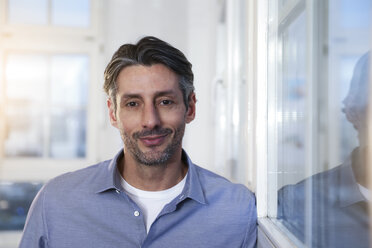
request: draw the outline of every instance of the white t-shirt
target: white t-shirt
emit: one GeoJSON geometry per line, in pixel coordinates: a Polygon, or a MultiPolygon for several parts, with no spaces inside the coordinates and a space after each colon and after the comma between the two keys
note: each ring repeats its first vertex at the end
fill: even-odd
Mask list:
{"type": "Polygon", "coordinates": [[[367,201],[371,201],[370,190],[367,188],[359,184],[358,183],[358,187],[361,193],[367,200],[367,201]]]}
{"type": "Polygon", "coordinates": [[[129,184],[122,178],[121,183],[122,186],[128,195],[140,208],[142,212],[146,226],[147,234],[151,226],[165,205],[169,203],[181,193],[184,187],[186,180],[187,174],[179,183],[171,188],[165,190],[159,191],[146,191],[138,189],[134,187],[129,184]]]}

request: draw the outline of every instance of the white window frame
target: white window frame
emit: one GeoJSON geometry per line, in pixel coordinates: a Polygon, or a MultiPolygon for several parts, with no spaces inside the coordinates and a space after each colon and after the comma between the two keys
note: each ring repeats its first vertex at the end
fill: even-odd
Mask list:
{"type": "MultiPolygon", "coordinates": [[[[94,39],[97,34],[98,28],[101,24],[100,20],[101,20],[102,1],[96,0],[90,0],[91,4],[91,26],[82,28],[78,27],[66,27],[53,25],[49,24],[43,25],[34,25],[12,24],[7,24],[6,22],[8,14],[7,11],[8,4],[8,0],[0,0],[0,15],[1,13],[0,22],[0,30],[2,30],[3,34],[24,33],[24,34],[35,33],[48,34],[52,36],[59,35],[67,35],[80,37],[81,36],[89,36],[94,39]]],[[[49,2],[48,7],[49,14],[52,9],[49,2]]]]}
{"type": "MultiPolygon", "coordinates": [[[[85,167],[90,164],[96,163],[99,159],[99,147],[96,145],[99,138],[97,133],[98,129],[104,125],[104,121],[101,115],[97,115],[97,109],[102,109],[101,103],[105,101],[99,101],[96,99],[103,99],[102,86],[103,50],[103,41],[102,18],[103,1],[97,0],[91,0],[91,26],[87,28],[71,28],[50,26],[50,25],[39,27],[33,26],[11,25],[6,25],[6,16],[7,0],[0,0],[0,85],[4,85],[4,63],[6,51],[22,51],[51,54],[66,53],[86,54],[90,58],[89,65],[89,80],[86,127],[86,157],[77,159],[27,158],[6,158],[0,157],[0,181],[10,181],[15,182],[19,181],[42,182],[66,172],[76,170],[85,167]],[[24,39],[31,42],[24,43],[24,39]]],[[[22,231],[4,231],[0,233],[0,247],[17,247],[22,234],[22,231]]],[[[0,138],[4,141],[4,120],[4,111],[1,102],[5,100],[0,98],[0,138]]]]}
{"type": "MultiPolygon", "coordinates": [[[[276,206],[269,206],[268,201],[268,164],[276,161],[275,156],[268,156],[268,135],[274,135],[267,130],[273,130],[275,127],[274,113],[275,109],[269,107],[268,101],[275,101],[275,99],[268,99],[269,91],[276,90],[268,87],[269,80],[275,79],[278,75],[268,75],[268,65],[271,63],[276,63],[276,54],[268,54],[268,47],[272,45],[275,51],[278,43],[277,33],[272,34],[268,33],[268,24],[273,25],[277,20],[268,17],[269,0],[264,1],[256,0],[254,1],[249,1],[249,35],[249,61],[248,65],[249,77],[250,106],[254,106],[249,113],[250,126],[254,127],[249,134],[250,154],[250,167],[256,168],[256,177],[255,182],[248,182],[256,186],[257,209],[258,217],[258,247],[275,247],[279,248],[298,247],[302,247],[301,243],[289,232],[284,231],[285,229],[268,217],[268,208],[276,208],[276,206]]],[[[312,25],[313,17],[313,4],[311,0],[305,0],[308,27],[308,36],[313,38],[314,28],[312,25]]],[[[298,5],[301,0],[288,0],[282,15],[276,19],[283,20],[290,11],[298,5]]],[[[312,63],[313,59],[312,41],[309,40],[308,49],[308,65],[307,72],[311,77],[314,70],[312,63]]],[[[307,86],[312,87],[312,78],[309,76],[307,86]]],[[[276,182],[270,182],[270,187],[275,186],[276,182]]],[[[307,145],[313,144],[313,141],[309,139],[307,145]]],[[[275,87],[271,82],[269,87],[275,87]]],[[[313,120],[307,119],[308,124],[313,120]]],[[[311,159],[306,162],[312,164],[311,159]]],[[[314,91],[310,87],[309,92],[314,91]]],[[[307,174],[311,174],[310,170],[307,174]]]]}
{"type": "MultiPolygon", "coordinates": [[[[101,102],[95,99],[101,99],[100,95],[102,86],[101,80],[102,76],[101,70],[102,52],[102,1],[96,0],[91,0],[91,26],[87,28],[71,28],[50,26],[32,26],[12,25],[6,24],[7,0],[0,0],[0,76],[0,82],[3,86],[5,81],[3,70],[6,52],[28,52],[40,54],[86,54],[89,58],[89,80],[86,128],[86,154],[85,158],[69,159],[37,158],[8,158],[4,157],[0,158],[0,180],[7,181],[45,181],[60,174],[85,167],[98,161],[97,142],[97,130],[99,125],[100,117],[96,112],[101,102]]],[[[0,124],[0,138],[4,139],[4,124],[0,124]]],[[[4,117],[4,110],[0,108],[0,119],[4,117]]]]}

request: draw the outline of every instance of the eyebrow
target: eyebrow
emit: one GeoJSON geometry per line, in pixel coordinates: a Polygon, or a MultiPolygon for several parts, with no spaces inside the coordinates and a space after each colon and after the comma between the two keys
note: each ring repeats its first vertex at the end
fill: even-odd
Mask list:
{"type": "MultiPolygon", "coordinates": [[[[122,103],[123,102],[126,100],[135,98],[136,99],[142,99],[142,98],[141,94],[133,93],[129,93],[122,95],[121,98],[120,97],[122,103]]],[[[155,98],[163,96],[173,95],[172,96],[176,95],[175,91],[173,90],[166,90],[164,91],[159,91],[155,93],[155,98]]]]}

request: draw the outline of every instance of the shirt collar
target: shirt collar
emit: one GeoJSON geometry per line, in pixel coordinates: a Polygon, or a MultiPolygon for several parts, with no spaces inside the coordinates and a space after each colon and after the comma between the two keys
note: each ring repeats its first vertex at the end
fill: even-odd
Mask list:
{"type": "Polygon", "coordinates": [[[97,193],[101,193],[111,189],[117,190],[121,190],[120,178],[120,174],[118,168],[118,164],[119,160],[123,157],[124,153],[122,148],[115,156],[112,160],[105,161],[100,164],[99,165],[98,175],[97,176],[95,192],[97,193]]]}
{"type": "Polygon", "coordinates": [[[204,193],[199,176],[197,166],[193,164],[191,160],[185,151],[183,149],[182,154],[182,159],[187,163],[188,169],[188,175],[186,179],[186,183],[184,189],[182,193],[184,196],[194,200],[202,204],[206,204],[206,199],[204,193]]]}
{"type": "MultiPolygon", "coordinates": [[[[107,161],[103,162],[105,166],[100,164],[99,174],[97,174],[96,187],[94,190],[96,193],[100,193],[104,192],[108,190],[123,190],[120,182],[121,176],[118,169],[118,161],[125,155],[122,148],[115,156],[112,160],[107,161]]],[[[189,198],[194,200],[202,204],[207,204],[198,173],[197,166],[193,164],[186,152],[182,149],[182,160],[185,161],[188,167],[188,171],[185,186],[181,194],[185,198],[189,198]]]]}

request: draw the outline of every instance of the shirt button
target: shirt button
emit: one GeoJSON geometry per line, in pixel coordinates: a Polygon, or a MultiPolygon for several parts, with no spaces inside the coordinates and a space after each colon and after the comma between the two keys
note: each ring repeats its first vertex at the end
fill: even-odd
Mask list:
{"type": "Polygon", "coordinates": [[[137,217],[140,215],[139,211],[134,211],[134,216],[137,217]]]}
{"type": "Polygon", "coordinates": [[[120,194],[120,191],[118,190],[115,191],[117,192],[115,193],[120,194]]]}

